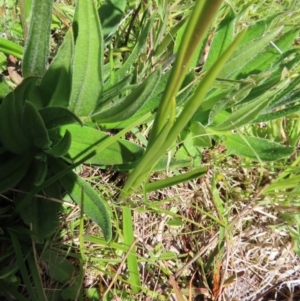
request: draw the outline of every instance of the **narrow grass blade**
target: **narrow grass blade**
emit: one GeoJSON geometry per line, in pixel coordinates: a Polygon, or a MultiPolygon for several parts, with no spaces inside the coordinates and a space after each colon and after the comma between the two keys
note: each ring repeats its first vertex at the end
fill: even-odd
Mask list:
{"type": "MultiPolygon", "coordinates": [[[[136,247],[134,246],[128,256],[127,260],[129,275],[129,282],[131,285],[132,289],[134,293],[138,293],[140,291],[141,287],[141,283],[139,271],[136,251],[136,247]]],[[[134,242],[133,226],[132,222],[131,209],[128,207],[123,207],[122,214],[123,212],[123,224],[124,244],[129,248],[134,242]]]]}
{"type": "Polygon", "coordinates": [[[69,107],[70,110],[80,117],[84,117],[89,116],[96,107],[102,91],[103,83],[103,40],[100,22],[94,1],[89,1],[79,0],[76,5],[75,18],[73,24],[75,43],[75,51],[73,60],[72,79],[72,86],[69,107]]]}
{"type": "Polygon", "coordinates": [[[32,254],[30,254],[27,259],[28,265],[30,270],[37,296],[39,301],[47,301],[47,298],[45,292],[43,288],[43,284],[42,283],[40,274],[36,263],[34,259],[32,254]]]}
{"type": "MultiPolygon", "coordinates": [[[[204,99],[207,92],[215,79],[227,60],[229,58],[241,39],[242,39],[246,31],[243,31],[237,36],[235,40],[210,69],[203,78],[196,90],[192,98],[186,103],[184,108],[180,115],[173,124],[173,120],[169,119],[159,134],[159,136],[154,139],[152,145],[148,145],[145,155],[138,165],[129,176],[123,190],[122,197],[128,196],[136,189],[137,189],[150,169],[165,153],[176,139],[178,135],[184,128],[195,113],[204,99]]],[[[172,109],[175,110],[175,101],[173,98],[172,109]]]]}
{"type": "Polygon", "coordinates": [[[238,35],[234,41],[228,48],[214,64],[207,72],[198,86],[194,94],[185,105],[185,106],[179,117],[177,118],[168,135],[166,139],[157,156],[161,153],[166,151],[168,148],[175,140],[178,135],[184,128],[200,106],[204,99],[207,93],[211,86],[226,62],[236,48],[239,43],[242,39],[246,31],[244,30],[238,35]]]}
{"type": "Polygon", "coordinates": [[[189,21],[178,51],[170,77],[161,103],[158,109],[157,113],[151,133],[149,144],[152,144],[164,126],[168,117],[172,100],[175,99],[176,95],[179,90],[185,76],[188,70],[190,62],[193,58],[193,55],[203,40],[210,25],[222,2],[222,0],[213,1],[197,1],[189,21]]]}
{"type": "Polygon", "coordinates": [[[12,230],[8,229],[15,252],[16,258],[16,260],[18,263],[20,271],[21,274],[28,293],[30,297],[30,300],[34,301],[38,301],[38,299],[36,295],[32,286],[25,263],[24,256],[19,242],[16,236],[13,232],[12,230]]]}
{"type": "Polygon", "coordinates": [[[32,7],[32,14],[30,26],[25,48],[22,67],[22,73],[24,78],[31,76],[41,77],[45,71],[49,53],[50,33],[50,28],[52,20],[52,10],[53,0],[33,0],[32,7]]]}
{"type": "Polygon", "coordinates": [[[132,52],[125,62],[124,62],[122,66],[115,74],[115,82],[117,82],[124,78],[128,73],[134,63],[140,54],[146,46],[146,42],[154,21],[155,15],[153,15],[148,21],[144,29],[142,30],[137,42],[137,43],[132,51],[132,52]]]}
{"type": "Polygon", "coordinates": [[[199,177],[207,173],[207,167],[201,167],[199,168],[198,168],[180,175],[171,177],[163,180],[157,181],[152,183],[148,183],[146,187],[146,191],[149,192],[161,189],[175,185],[185,182],[186,182],[199,177]]]}

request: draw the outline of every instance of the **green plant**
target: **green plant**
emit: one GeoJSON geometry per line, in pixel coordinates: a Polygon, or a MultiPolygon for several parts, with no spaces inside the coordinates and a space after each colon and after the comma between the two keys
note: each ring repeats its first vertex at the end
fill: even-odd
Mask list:
{"type": "MultiPolygon", "coordinates": [[[[220,1],[197,1],[192,10],[181,16],[181,21],[167,32],[166,19],[157,14],[142,19],[137,41],[133,47],[129,38],[127,49],[131,52],[119,55],[112,42],[107,55],[109,62],[104,64],[104,45],[110,41],[109,31],[122,26],[118,21],[112,25],[108,20],[101,20],[105,14],[103,7],[98,11],[92,1],[86,3],[81,0],[76,4],[73,26],[67,33],[55,57],[47,70],[52,10],[52,3],[37,0],[32,2],[32,16],[30,23],[23,59],[22,74],[25,79],[19,86],[4,97],[0,105],[0,139],[1,143],[0,162],[1,173],[0,192],[9,197],[14,189],[16,207],[4,207],[3,225],[5,237],[13,240],[19,259],[28,256],[32,263],[32,253],[26,244],[19,246],[20,236],[14,234],[19,231],[14,226],[19,217],[30,227],[30,231],[23,226],[20,233],[30,234],[36,242],[44,242],[55,230],[58,224],[57,212],[61,205],[46,198],[64,199],[67,193],[102,230],[107,241],[112,238],[112,230],[109,211],[102,195],[72,170],[83,163],[130,172],[117,200],[123,207],[123,230],[125,250],[133,246],[128,256],[129,283],[135,293],[141,289],[132,224],[130,198],[143,185],[145,192],[163,188],[195,178],[205,173],[207,167],[200,167],[181,175],[148,184],[148,179],[151,172],[165,166],[167,150],[172,150],[173,156],[169,166],[189,166],[192,157],[194,166],[199,166],[201,150],[211,144],[211,138],[224,143],[229,153],[247,157],[259,161],[273,161],[291,156],[298,141],[296,132],[289,134],[293,143],[288,147],[267,139],[255,130],[258,124],[299,111],[297,92],[299,80],[298,71],[297,49],[290,47],[298,34],[298,29],[279,26],[280,13],[261,20],[245,31],[237,23],[247,17],[251,3],[245,4],[238,13],[220,1]],[[135,128],[150,121],[154,121],[146,148],[120,138],[135,128]],[[149,35],[154,35],[152,54],[154,72],[150,63],[139,69],[138,60],[145,55],[146,44],[149,35]],[[199,73],[194,71],[208,42],[210,46],[208,57],[199,73]],[[107,129],[121,129],[113,137],[97,128],[107,129]],[[222,22],[214,21],[217,13],[222,15],[222,22]],[[173,65],[168,62],[173,56],[177,52],[173,65]],[[211,23],[216,27],[214,31],[210,30],[211,23]],[[46,20],[43,25],[39,18],[46,20]]],[[[42,292],[31,289],[23,267],[21,273],[31,299],[42,298],[42,292]]],[[[7,53],[21,55],[21,48],[12,48],[7,41],[0,41],[1,50],[7,53]]],[[[125,6],[125,1],[118,1],[119,7],[108,1],[112,16],[118,16],[125,6]]],[[[19,296],[12,284],[5,293],[19,296]]],[[[35,287],[41,287],[33,267],[35,287]]],[[[26,15],[23,19],[23,28],[30,18],[26,15]]]]}

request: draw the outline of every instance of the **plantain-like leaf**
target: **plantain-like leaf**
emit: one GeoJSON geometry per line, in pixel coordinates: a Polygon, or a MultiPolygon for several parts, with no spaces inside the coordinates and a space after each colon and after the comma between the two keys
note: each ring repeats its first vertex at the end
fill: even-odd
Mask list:
{"type": "Polygon", "coordinates": [[[144,149],[141,147],[131,142],[125,140],[119,139],[103,150],[97,153],[97,148],[101,146],[101,142],[106,141],[104,140],[109,139],[109,135],[96,129],[84,126],[83,127],[76,125],[69,125],[60,129],[60,134],[64,135],[65,130],[71,131],[72,139],[72,143],[69,152],[70,157],[74,160],[74,159],[78,160],[84,156],[88,150],[88,152],[95,150],[97,154],[85,163],[91,164],[102,165],[109,165],[122,164],[134,161],[142,156],[144,149]]]}
{"type": "MultiPolygon", "coordinates": [[[[107,209],[105,202],[100,195],[100,193],[95,190],[85,181],[73,172],[71,172],[66,175],[60,178],[60,182],[66,191],[79,206],[83,206],[84,213],[90,218],[98,225],[100,226],[103,232],[105,238],[108,242],[110,240],[112,235],[111,222],[110,215],[107,209]]],[[[67,168],[66,164],[62,161],[58,159],[49,158],[50,167],[55,173],[59,173],[63,169],[67,168]]]]}
{"type": "MultiPolygon", "coordinates": [[[[62,199],[61,192],[61,187],[58,182],[55,182],[42,190],[39,194],[44,196],[43,198],[35,196],[29,200],[26,210],[21,210],[20,214],[23,220],[27,225],[32,225],[33,237],[36,242],[42,243],[45,237],[46,238],[53,234],[57,227],[59,222],[58,212],[62,204],[55,202],[50,198],[58,199],[62,199]]],[[[19,185],[18,188],[23,191],[28,192],[34,187],[34,183],[36,180],[37,173],[36,175],[31,169],[19,185]]],[[[25,197],[24,193],[18,193],[16,196],[16,204],[22,203],[21,202],[25,197]]]]}
{"type": "Polygon", "coordinates": [[[71,91],[71,61],[73,56],[74,48],[73,33],[72,29],[69,29],[65,36],[64,40],[52,62],[50,66],[44,75],[39,86],[40,89],[43,96],[44,106],[59,106],[67,108],[69,104],[69,100],[71,91]]]}
{"type": "Polygon", "coordinates": [[[189,127],[190,130],[193,135],[193,143],[195,146],[204,147],[211,147],[212,143],[211,144],[211,139],[205,128],[201,123],[193,121],[189,127]]]}
{"type": "Polygon", "coordinates": [[[82,121],[72,112],[66,108],[62,107],[47,107],[40,110],[39,109],[39,113],[41,116],[47,129],[50,130],[56,129],[62,126],[75,123],[80,123],[78,124],[82,125],[82,121]]]}
{"type": "Polygon", "coordinates": [[[104,41],[108,41],[112,36],[112,34],[116,29],[120,23],[121,22],[126,5],[126,0],[108,0],[100,6],[99,11],[99,15],[101,24],[103,31],[104,41]]]}
{"type": "Polygon", "coordinates": [[[36,84],[37,84],[38,78],[36,77],[28,77],[23,80],[21,84],[19,84],[13,92],[16,100],[19,104],[20,115],[23,109],[23,105],[25,101],[26,100],[32,103],[38,109],[42,108],[44,105],[42,96],[39,89],[36,84]]]}
{"type": "MultiPolygon", "coordinates": [[[[75,270],[74,266],[73,265],[68,259],[64,257],[59,255],[57,252],[47,249],[42,254],[40,258],[42,260],[46,262],[47,262],[49,276],[54,280],[59,282],[64,283],[70,280],[74,274],[75,270]]],[[[74,299],[75,300],[76,296],[74,299]]]]}
{"type": "Polygon", "coordinates": [[[47,150],[44,152],[54,157],[61,157],[67,154],[70,148],[72,140],[71,134],[67,129],[63,137],[51,148],[47,150]]]}
{"type": "Polygon", "coordinates": [[[273,161],[281,159],[288,157],[292,155],[294,151],[294,147],[286,147],[278,143],[276,143],[266,139],[255,137],[249,137],[243,136],[236,134],[227,135],[224,141],[223,141],[226,147],[229,154],[234,154],[239,156],[246,157],[258,161],[273,161]]]}
{"type": "Polygon", "coordinates": [[[274,30],[269,34],[260,39],[250,42],[241,46],[232,54],[231,58],[225,65],[219,75],[219,77],[224,78],[229,78],[240,71],[249,61],[253,59],[258,55],[268,46],[269,42],[275,38],[279,34],[283,27],[280,27],[274,30]]]}
{"type": "MultiPolygon", "coordinates": [[[[126,88],[127,84],[128,86],[132,78],[132,76],[130,75],[126,77],[125,77],[120,81],[113,85],[108,88],[105,89],[102,94],[98,104],[99,108],[105,103],[109,100],[112,99],[120,94],[120,90],[121,91],[123,92],[126,88]]],[[[96,110],[98,111],[98,107],[96,110]]]]}
{"type": "Polygon", "coordinates": [[[0,106],[0,140],[3,146],[8,150],[14,153],[19,154],[24,154],[33,147],[33,143],[25,134],[24,130],[21,125],[21,121],[23,106],[23,101],[16,100],[14,92],[12,92],[7,95],[3,101],[0,106]]]}
{"type": "Polygon", "coordinates": [[[123,101],[119,102],[105,110],[99,112],[92,115],[93,120],[102,123],[106,123],[117,122],[125,120],[129,118],[135,114],[147,101],[155,90],[160,78],[160,70],[157,70],[151,74],[145,81],[132,91],[123,101]]]}
{"type": "Polygon", "coordinates": [[[207,71],[222,53],[230,44],[233,40],[234,36],[234,32],[235,24],[236,21],[234,12],[231,9],[230,11],[226,16],[220,23],[215,33],[214,33],[209,52],[207,58],[203,67],[203,71],[207,71]]]}
{"type": "MultiPolygon", "coordinates": [[[[287,116],[292,114],[297,113],[300,111],[300,104],[292,106],[280,110],[263,114],[262,114],[257,118],[254,121],[253,119],[253,123],[266,122],[271,120],[275,120],[283,117],[287,117],[287,116]]],[[[300,100],[300,96],[296,99],[299,101],[300,100]]]]}
{"type": "Polygon", "coordinates": [[[33,184],[34,186],[38,186],[41,185],[44,181],[46,177],[48,169],[48,165],[47,160],[44,160],[40,158],[35,158],[31,166],[30,170],[34,176],[34,180],[33,184]]]}
{"type": "Polygon", "coordinates": [[[299,35],[299,29],[295,28],[285,33],[275,40],[273,44],[268,45],[264,51],[258,54],[252,59],[248,60],[246,65],[238,71],[239,77],[243,77],[247,76],[252,73],[257,73],[262,72],[269,69],[280,56],[284,52],[290,49],[294,41],[299,35]],[[277,49],[275,48],[274,44],[276,45],[277,49]]]}
{"type": "Polygon", "coordinates": [[[31,76],[41,77],[46,70],[46,66],[48,58],[49,52],[50,34],[50,30],[52,19],[52,10],[53,0],[33,0],[32,9],[32,14],[30,26],[25,48],[22,65],[22,73],[24,78],[31,76]]]}
{"type": "Polygon", "coordinates": [[[260,39],[269,29],[272,24],[280,14],[276,14],[268,17],[266,19],[260,20],[256,22],[252,25],[247,28],[247,31],[245,36],[241,42],[240,45],[240,47],[245,44],[247,44],[252,41],[260,39]]]}
{"type": "Polygon", "coordinates": [[[1,169],[0,178],[0,193],[6,192],[8,190],[13,187],[20,182],[20,181],[25,175],[33,159],[33,155],[30,151],[22,155],[16,155],[9,152],[4,152],[0,154],[0,171],[1,169]]]}
{"type": "Polygon", "coordinates": [[[279,84],[275,89],[268,91],[260,97],[253,101],[244,105],[236,111],[231,114],[228,118],[219,124],[214,126],[210,128],[217,131],[227,131],[235,129],[241,126],[252,122],[259,115],[261,111],[266,108],[269,103],[274,95],[289,84],[289,79],[286,79],[279,84]]]}
{"type": "Polygon", "coordinates": [[[31,103],[27,101],[25,101],[24,109],[22,117],[22,125],[26,134],[36,147],[40,149],[47,149],[51,146],[52,142],[50,141],[47,129],[43,120],[41,116],[35,106],[31,103]]]}
{"type": "Polygon", "coordinates": [[[73,25],[75,40],[75,51],[73,59],[71,96],[70,97],[69,109],[75,113],[78,117],[89,116],[96,107],[102,91],[103,81],[103,41],[102,32],[98,15],[94,1],[90,1],[78,0],[76,7],[73,25]]]}

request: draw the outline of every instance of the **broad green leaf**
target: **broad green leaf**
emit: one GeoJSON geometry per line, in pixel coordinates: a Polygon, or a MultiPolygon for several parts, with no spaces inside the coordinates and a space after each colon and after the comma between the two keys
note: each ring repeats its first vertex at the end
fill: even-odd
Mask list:
{"type": "Polygon", "coordinates": [[[286,147],[282,145],[263,138],[251,137],[242,136],[237,134],[234,134],[226,136],[223,142],[226,147],[229,154],[233,154],[244,157],[247,157],[253,160],[262,161],[274,161],[288,157],[292,155],[294,151],[294,147],[286,147]]]}
{"type": "MultiPolygon", "coordinates": [[[[83,205],[83,209],[84,213],[98,225],[102,229],[105,239],[108,241],[112,238],[112,228],[110,216],[109,212],[107,208],[104,200],[98,191],[94,189],[85,181],[73,172],[69,172],[68,174],[60,178],[59,180],[65,190],[78,205],[81,206],[83,205]]],[[[63,170],[67,167],[61,160],[49,158],[50,167],[56,174],[63,170]]]]}
{"type": "Polygon", "coordinates": [[[99,9],[99,15],[102,28],[103,32],[104,40],[105,41],[109,40],[112,36],[114,32],[117,28],[121,21],[125,10],[126,4],[126,0],[109,0],[102,4],[99,9]]]}
{"type": "Polygon", "coordinates": [[[248,27],[247,32],[240,44],[240,47],[245,44],[247,44],[252,41],[260,39],[268,30],[270,27],[272,23],[276,18],[279,15],[278,14],[270,16],[263,20],[260,20],[254,24],[248,27]]]}
{"type": "MultiPolygon", "coordinates": [[[[39,198],[35,196],[29,199],[29,202],[25,210],[20,211],[20,214],[23,220],[27,225],[31,225],[33,233],[31,235],[34,240],[41,243],[47,238],[52,235],[55,231],[59,223],[59,219],[58,212],[61,206],[61,204],[57,202],[54,202],[45,198],[39,198]]],[[[32,169],[30,173],[29,172],[19,185],[19,189],[28,192],[34,185],[33,181],[36,181],[36,174],[34,174],[34,167],[35,166],[31,165],[32,169]]],[[[61,194],[60,192],[61,188],[58,183],[54,183],[43,190],[43,192],[39,192],[39,194],[52,197],[52,198],[61,199],[61,194]]],[[[16,195],[16,205],[20,204],[24,198],[24,193],[20,193],[16,195]]]]}
{"type": "Polygon", "coordinates": [[[242,103],[247,103],[252,101],[259,97],[264,95],[265,92],[269,90],[274,89],[279,82],[280,84],[281,78],[281,74],[282,70],[276,70],[274,71],[273,71],[272,75],[269,76],[267,72],[266,76],[266,80],[257,86],[254,86],[253,88],[247,96],[243,99],[242,103]]]}
{"type": "Polygon", "coordinates": [[[46,262],[47,262],[48,272],[49,276],[54,280],[63,283],[71,279],[74,273],[75,269],[71,262],[54,251],[49,250],[45,250],[42,254],[40,258],[42,260],[46,262]]]}
{"type": "Polygon", "coordinates": [[[70,133],[67,129],[64,135],[64,136],[49,149],[44,152],[54,157],[61,157],[67,154],[71,146],[72,140],[72,138],[70,133]]]}
{"type": "Polygon", "coordinates": [[[127,119],[134,115],[147,101],[155,90],[160,78],[160,70],[158,70],[153,73],[141,84],[137,87],[122,101],[118,102],[107,109],[99,112],[92,116],[93,120],[102,123],[119,122],[127,119]]]}
{"type": "MultiPolygon", "coordinates": [[[[125,77],[120,81],[113,85],[108,87],[109,88],[104,89],[100,99],[98,105],[99,108],[108,101],[116,97],[120,94],[120,91],[124,92],[125,89],[126,91],[126,86],[129,85],[130,81],[131,81],[132,77],[130,74],[129,76],[125,77]]],[[[99,111],[98,108],[94,112],[99,111]]]]}
{"type": "Polygon", "coordinates": [[[47,160],[39,158],[35,158],[33,161],[32,165],[30,167],[30,171],[34,176],[34,181],[33,185],[36,186],[37,186],[41,185],[44,181],[47,174],[48,168],[48,164],[47,160]]]}
{"type": "Polygon", "coordinates": [[[214,106],[211,110],[209,114],[209,124],[213,123],[218,114],[223,110],[230,108],[237,104],[241,101],[249,94],[253,87],[253,85],[252,84],[248,84],[243,87],[238,87],[240,88],[236,91],[238,92],[228,93],[227,97],[224,98],[219,100],[214,106]]]}
{"type": "Polygon", "coordinates": [[[231,10],[223,20],[222,20],[213,36],[209,51],[208,56],[203,67],[203,71],[207,71],[222,53],[232,42],[234,38],[234,31],[236,19],[235,20],[235,15],[231,10]]]}
{"type": "Polygon", "coordinates": [[[251,60],[258,55],[267,47],[269,42],[275,38],[280,32],[282,30],[282,26],[278,28],[262,38],[248,43],[241,46],[232,54],[231,59],[227,62],[222,70],[219,75],[220,78],[230,78],[234,74],[238,72],[251,60]]]}
{"type": "Polygon", "coordinates": [[[133,116],[132,117],[120,122],[105,124],[105,128],[124,128],[130,125],[140,118],[153,110],[158,107],[159,104],[162,97],[162,94],[165,88],[170,72],[167,72],[161,76],[155,90],[148,101],[143,105],[137,113],[133,116]]]}
{"type": "Polygon", "coordinates": [[[66,130],[70,131],[72,138],[72,142],[71,146],[69,150],[69,154],[73,160],[74,159],[78,160],[84,156],[86,151],[90,152],[94,150],[96,151],[96,155],[87,161],[87,164],[106,165],[110,165],[123,164],[128,162],[132,162],[136,160],[143,155],[143,148],[135,144],[125,140],[119,139],[106,148],[97,153],[97,149],[105,140],[109,139],[109,135],[96,129],[91,128],[86,126],[82,127],[75,125],[69,125],[71,126],[62,127],[60,134],[64,136],[64,131],[66,130]]]}
{"type": "Polygon", "coordinates": [[[98,15],[94,1],[89,1],[79,0],[76,5],[75,16],[73,25],[75,40],[75,51],[73,59],[71,96],[70,97],[69,109],[74,112],[77,116],[82,117],[89,116],[96,107],[102,91],[103,82],[103,78],[102,74],[103,70],[103,41],[102,32],[98,15]]]}
{"type": "Polygon", "coordinates": [[[1,169],[0,177],[0,193],[5,192],[14,187],[25,175],[33,159],[33,155],[29,152],[22,155],[15,155],[9,152],[5,152],[0,154],[0,171],[1,169]]]}
{"type": "Polygon", "coordinates": [[[32,143],[28,137],[25,134],[21,125],[22,112],[23,108],[23,101],[16,101],[14,92],[12,92],[7,95],[3,101],[0,106],[0,139],[3,146],[8,150],[14,153],[18,154],[22,154],[26,152],[33,147],[32,143]]]}
{"type": "Polygon", "coordinates": [[[293,103],[296,102],[299,97],[300,91],[299,87],[300,81],[300,76],[299,76],[295,78],[290,78],[291,82],[290,83],[286,88],[279,92],[276,96],[270,103],[268,110],[272,110],[282,106],[284,105],[288,105],[293,103]]]}
{"type": "Polygon", "coordinates": [[[195,146],[204,147],[211,147],[211,140],[210,136],[207,132],[205,128],[201,123],[197,122],[192,122],[189,128],[192,134],[193,138],[193,142],[195,146]]]}
{"type": "Polygon", "coordinates": [[[237,72],[245,77],[253,72],[258,73],[267,70],[271,67],[275,60],[284,52],[290,49],[294,41],[297,37],[299,33],[299,29],[297,28],[289,31],[280,36],[277,40],[273,41],[274,43],[267,46],[265,50],[257,55],[252,59],[248,60],[245,66],[237,72]],[[276,50],[275,45],[277,48],[276,50]]]}
{"type": "MultiPolygon", "coordinates": [[[[266,122],[272,120],[278,119],[283,117],[287,117],[287,116],[300,111],[300,104],[296,105],[272,112],[266,113],[267,114],[262,114],[259,116],[254,121],[253,119],[253,123],[266,122]]],[[[297,97],[298,102],[300,99],[300,97],[297,97]]]]}
{"type": "Polygon", "coordinates": [[[62,107],[47,107],[40,110],[39,109],[39,113],[41,116],[47,129],[50,130],[56,129],[62,126],[75,123],[80,123],[78,124],[82,125],[82,122],[76,115],[66,108],[62,107]]]}
{"type": "Polygon", "coordinates": [[[50,141],[47,129],[43,120],[41,116],[35,106],[31,103],[27,101],[25,101],[24,109],[22,117],[22,125],[26,134],[35,146],[40,149],[47,149],[51,146],[52,142],[50,141]]]}
{"type": "Polygon", "coordinates": [[[7,55],[12,55],[17,58],[20,59],[22,59],[23,51],[23,47],[13,42],[12,42],[0,37],[0,52],[2,52],[7,55]]]}
{"type": "Polygon", "coordinates": [[[21,84],[17,86],[17,87],[14,91],[16,100],[22,103],[26,100],[32,104],[37,109],[41,109],[44,105],[44,100],[37,85],[36,85],[38,78],[33,77],[29,77],[25,79],[24,79],[21,84]]]}
{"type": "Polygon", "coordinates": [[[25,48],[23,60],[22,65],[22,73],[24,78],[31,76],[42,77],[45,71],[49,53],[50,35],[50,29],[52,18],[52,10],[53,0],[33,0],[32,7],[32,14],[30,26],[25,48]]]}
{"type": "Polygon", "coordinates": [[[289,79],[282,81],[275,89],[268,91],[260,97],[253,101],[244,105],[230,115],[226,120],[219,124],[209,128],[216,131],[227,131],[235,129],[241,126],[252,122],[259,114],[263,109],[267,107],[268,103],[271,101],[271,97],[273,96],[286,86],[289,82],[289,79]]]}
{"type": "Polygon", "coordinates": [[[43,96],[44,106],[55,106],[68,107],[71,89],[71,61],[73,56],[74,48],[73,32],[71,29],[65,34],[64,40],[52,62],[51,62],[50,66],[43,76],[39,87],[43,96]]]}

